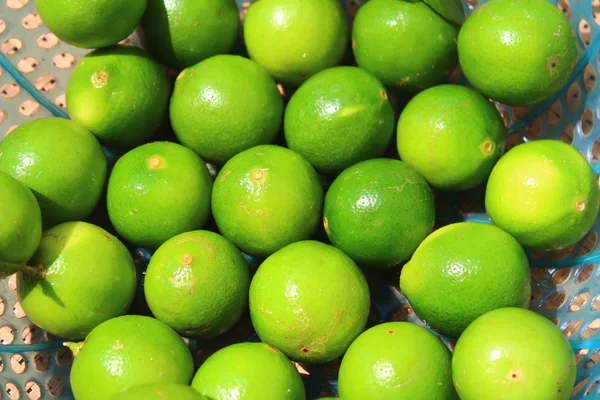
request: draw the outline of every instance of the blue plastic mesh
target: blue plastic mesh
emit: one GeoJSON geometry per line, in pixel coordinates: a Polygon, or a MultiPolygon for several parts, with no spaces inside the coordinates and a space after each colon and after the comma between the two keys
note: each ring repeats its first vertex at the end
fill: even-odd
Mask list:
{"type": "MultiPolygon", "coordinates": [[[[69,76],[75,63],[86,51],[61,43],[43,24],[35,12],[34,0],[0,0],[0,139],[17,126],[31,119],[53,115],[66,117],[64,93],[69,76]]],[[[563,251],[530,254],[534,284],[531,309],[549,318],[561,328],[577,353],[578,375],[573,399],[600,399],[600,333],[600,250],[597,246],[599,222],[581,243],[563,251]]],[[[509,127],[509,147],[526,141],[544,138],[562,140],[575,146],[589,161],[596,172],[600,173],[600,127],[596,127],[599,110],[597,79],[600,73],[600,0],[559,0],[558,5],[570,20],[579,42],[580,60],[570,83],[552,99],[530,109],[499,107],[509,127]]],[[[70,353],[60,347],[61,341],[48,335],[31,324],[18,305],[13,280],[0,281],[0,381],[4,396],[11,399],[72,398],[68,381],[70,353]]],[[[373,301],[369,324],[387,321],[410,321],[423,325],[397,287],[398,271],[373,274],[367,272],[373,301]]],[[[449,194],[440,196],[438,225],[464,220],[490,222],[483,210],[483,190],[476,189],[460,195],[449,194]]],[[[339,360],[323,366],[298,365],[304,376],[309,398],[336,395],[339,360]]],[[[257,340],[247,316],[234,329],[223,337],[209,342],[192,342],[190,346],[198,364],[219,348],[236,341],[257,340]]],[[[132,249],[141,276],[150,255],[142,249],[132,249]]],[[[341,0],[351,17],[365,0],[341,0]]],[[[147,313],[140,286],[134,312],[147,313]]],[[[487,0],[464,0],[467,13],[487,0]]],[[[238,0],[242,19],[250,2],[238,0]]],[[[451,78],[452,82],[466,83],[458,70],[451,78]]],[[[113,161],[119,155],[105,148],[108,157],[113,161]]],[[[406,99],[394,99],[399,112],[406,99]]],[[[246,257],[253,271],[256,267],[253,258],[246,257]]],[[[136,44],[135,35],[127,41],[136,44]]],[[[243,54],[245,49],[240,44],[238,51],[243,54]]],[[[515,60],[515,68],[519,67],[519,60],[515,60]]],[[[446,341],[452,349],[453,343],[446,341]]]]}

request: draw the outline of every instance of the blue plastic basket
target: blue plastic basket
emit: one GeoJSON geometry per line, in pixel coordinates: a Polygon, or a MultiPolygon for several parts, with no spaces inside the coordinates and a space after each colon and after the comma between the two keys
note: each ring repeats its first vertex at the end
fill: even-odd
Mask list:
{"type": "MultiPolygon", "coordinates": [[[[87,52],[62,43],[45,27],[37,14],[32,0],[0,0],[0,140],[18,125],[34,118],[52,116],[66,117],[64,93],[69,76],[77,60],[87,52]]],[[[600,249],[597,244],[600,227],[598,221],[588,236],[572,248],[552,253],[530,253],[534,285],[531,309],[547,317],[560,327],[576,351],[578,370],[577,384],[572,399],[600,399],[600,305],[600,249]]],[[[559,0],[558,5],[569,19],[578,38],[580,60],[570,82],[553,98],[531,109],[499,107],[509,127],[509,147],[526,141],[544,138],[562,140],[575,146],[589,161],[596,173],[600,173],[600,151],[599,86],[596,80],[600,74],[600,0],[559,0]]],[[[17,399],[72,399],[68,377],[72,356],[68,350],[61,347],[62,341],[47,334],[32,324],[23,313],[16,296],[14,278],[0,281],[0,379],[2,398],[17,399]]],[[[385,321],[411,321],[422,325],[397,287],[398,271],[369,276],[373,300],[370,325],[385,321]]],[[[441,224],[464,220],[490,222],[483,210],[483,194],[480,189],[457,195],[444,195],[437,222],[441,224]]],[[[308,399],[336,394],[338,361],[322,366],[297,365],[305,377],[308,399]]],[[[223,338],[208,343],[192,342],[190,346],[198,363],[218,348],[234,341],[257,340],[247,318],[223,338]]],[[[138,248],[133,251],[140,273],[145,268],[150,254],[138,248]]],[[[365,0],[341,0],[351,18],[365,0]]],[[[468,13],[486,0],[467,0],[464,5],[468,13]]],[[[250,2],[238,0],[242,20],[250,2]]],[[[450,78],[454,82],[465,82],[458,71],[450,78]]],[[[113,161],[119,155],[106,149],[107,156],[113,161]]],[[[146,312],[141,300],[136,306],[136,312],[146,312]]],[[[133,36],[127,40],[134,45],[137,39],[133,36]]]]}

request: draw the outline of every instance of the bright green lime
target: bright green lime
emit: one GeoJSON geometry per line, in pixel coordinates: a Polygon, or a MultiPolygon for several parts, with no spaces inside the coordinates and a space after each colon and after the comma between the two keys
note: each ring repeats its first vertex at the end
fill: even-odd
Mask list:
{"type": "Polygon", "coordinates": [[[105,0],[35,0],[35,7],[39,13],[45,25],[61,40],[75,46],[90,49],[110,46],[125,39],[132,34],[143,14],[147,4],[147,0],[129,0],[125,1],[105,0]]]}
{"type": "Polygon", "coordinates": [[[462,70],[471,85],[487,97],[514,106],[524,106],[537,103],[551,96],[567,83],[575,66],[578,54],[576,38],[569,21],[557,6],[546,0],[493,0],[479,7],[467,20],[460,32],[458,40],[458,51],[462,70]],[[518,68],[511,67],[518,59],[518,68]]]}
{"type": "Polygon", "coordinates": [[[374,76],[359,68],[343,66],[322,71],[311,78],[296,91],[288,103],[285,114],[285,137],[288,147],[302,155],[318,170],[325,173],[336,173],[356,163],[367,159],[381,156],[388,146],[393,135],[395,116],[385,88],[374,76]]]}
{"type": "Polygon", "coordinates": [[[414,169],[401,161],[389,159],[375,159],[362,162],[351,167],[338,176],[329,189],[325,198],[324,217],[323,221],[326,232],[332,244],[346,253],[358,264],[378,268],[389,268],[408,259],[423,240],[432,232],[435,218],[435,206],[432,193],[425,179],[414,169]]]}
{"type": "Polygon", "coordinates": [[[201,366],[194,377],[192,387],[209,398],[217,400],[233,399],[288,400],[305,400],[305,391],[302,380],[297,370],[284,354],[272,346],[262,343],[238,343],[221,349],[207,359],[201,366]]]}
{"type": "Polygon", "coordinates": [[[41,212],[37,201],[29,189],[10,175],[0,171],[0,277],[4,277],[24,268],[26,263],[34,254],[41,240],[42,228],[41,212]]]}
{"type": "Polygon", "coordinates": [[[233,244],[223,237],[215,233],[207,231],[194,231],[175,236],[160,246],[151,259],[145,276],[144,287],[145,297],[154,316],[184,336],[206,338],[217,336],[230,329],[241,317],[247,306],[250,281],[250,274],[243,255],[233,244]]]}
{"type": "Polygon", "coordinates": [[[151,317],[129,315],[111,319],[103,323],[94,329],[82,343],[69,345],[74,349],[75,357],[70,376],[70,381],[74,397],[78,400],[89,400],[110,399],[117,394],[135,386],[151,384],[164,384],[171,383],[188,385],[193,375],[193,361],[192,356],[184,341],[167,325],[151,317]]]}
{"type": "Polygon", "coordinates": [[[400,287],[403,293],[407,297],[418,316],[438,332],[449,337],[457,338],[471,322],[484,313],[501,307],[528,307],[530,302],[531,288],[529,264],[524,250],[514,238],[499,228],[489,224],[465,222],[448,225],[434,232],[421,243],[410,260],[402,269],[400,280],[400,287]]]}
{"type": "Polygon", "coordinates": [[[212,201],[212,209],[215,221],[222,234],[243,251],[254,256],[265,257],[293,242],[311,238],[316,232],[321,217],[323,194],[318,175],[308,161],[294,151],[274,145],[262,145],[247,150],[233,157],[221,170],[215,180],[212,201]]]}
{"type": "Polygon", "coordinates": [[[498,163],[491,173],[487,186],[485,203],[488,214],[494,223],[515,237],[524,247],[534,250],[556,250],[565,248],[577,242],[587,234],[595,223],[600,204],[600,191],[596,177],[585,158],[573,147],[561,141],[549,140],[539,140],[520,145],[509,151],[498,163]]]}
{"type": "Polygon", "coordinates": [[[448,348],[432,333],[420,326],[405,322],[390,322],[375,326],[361,334],[352,344],[344,356],[340,367],[338,387],[340,395],[344,400],[395,400],[400,399],[423,400],[452,400],[457,398],[452,382],[451,363],[451,354],[448,348]]]}
{"type": "Polygon", "coordinates": [[[33,323],[55,336],[73,339],[82,339],[93,329],[102,322],[126,313],[131,305],[135,294],[136,286],[136,272],[132,257],[127,249],[118,239],[99,227],[85,222],[69,222],[55,226],[44,233],[39,247],[25,271],[18,274],[17,279],[18,296],[23,310],[33,323]]]}
{"type": "Polygon", "coordinates": [[[181,233],[201,228],[209,218],[212,181],[207,168],[203,161],[192,151],[178,144],[167,142],[154,142],[136,148],[127,153],[117,161],[111,174],[108,186],[107,197],[108,213],[111,221],[118,233],[128,241],[138,246],[154,249],[172,237],[181,233]]]}
{"type": "Polygon", "coordinates": [[[398,125],[397,147],[401,159],[421,173],[433,187],[441,190],[458,191],[475,187],[485,182],[496,162],[504,152],[506,140],[506,130],[503,119],[493,104],[474,90],[458,85],[441,85],[426,90],[413,98],[403,110],[398,125]]]}
{"type": "Polygon", "coordinates": [[[101,147],[95,137],[79,123],[61,118],[41,118],[23,124],[9,134],[0,144],[0,170],[12,175],[31,190],[39,203],[45,229],[62,222],[84,220],[88,218],[98,203],[105,186],[107,163],[101,147]]]}
{"type": "Polygon", "coordinates": [[[219,55],[206,60],[183,71],[177,79],[171,103],[171,122],[178,140],[184,145],[193,150],[205,160],[222,165],[232,157],[242,151],[258,145],[271,143],[279,132],[282,120],[284,104],[275,82],[261,66],[250,60],[239,56],[229,55],[219,55]]]}
{"type": "Polygon", "coordinates": [[[577,363],[571,347],[562,332],[546,318],[531,311],[518,308],[503,308],[485,314],[474,321],[465,331],[456,344],[452,364],[454,384],[461,400],[495,400],[499,399],[514,400],[567,400],[571,397],[577,373],[577,363]]]}
{"type": "Polygon", "coordinates": [[[167,116],[171,85],[165,71],[143,51],[137,48],[128,46],[114,46],[93,51],[81,59],[71,74],[66,93],[66,103],[71,118],[79,122],[93,133],[101,141],[113,147],[130,148],[145,142],[155,133],[167,116]]]}
{"type": "Polygon", "coordinates": [[[348,41],[348,25],[345,13],[339,0],[262,0],[251,4],[245,17],[244,30],[244,37],[248,52],[251,58],[260,64],[277,80],[292,86],[298,86],[308,78],[322,70],[338,65],[344,56],[348,41]]]}
{"type": "Polygon", "coordinates": [[[136,386],[122,392],[113,397],[112,400],[209,400],[209,399],[190,387],[182,384],[166,383],[160,383],[158,384],[153,384],[136,386]]]}
{"type": "Polygon", "coordinates": [[[372,73],[386,85],[407,91],[418,91],[441,83],[454,69],[458,62],[456,43],[459,27],[446,20],[422,1],[387,0],[371,0],[360,7],[354,22],[352,34],[352,46],[357,63],[362,68],[372,73]]]}
{"type": "Polygon", "coordinates": [[[290,245],[275,253],[261,264],[251,283],[250,292],[250,312],[253,325],[261,340],[278,348],[293,360],[312,363],[322,363],[330,361],[342,355],[365,327],[369,313],[370,301],[369,289],[365,278],[360,270],[350,258],[334,247],[315,241],[302,241],[290,245]]]}
{"type": "Polygon", "coordinates": [[[236,0],[148,0],[148,6],[140,24],[139,34],[145,49],[156,59],[160,62],[176,69],[186,68],[214,55],[228,53],[232,50],[238,37],[239,25],[239,15],[236,0]]]}

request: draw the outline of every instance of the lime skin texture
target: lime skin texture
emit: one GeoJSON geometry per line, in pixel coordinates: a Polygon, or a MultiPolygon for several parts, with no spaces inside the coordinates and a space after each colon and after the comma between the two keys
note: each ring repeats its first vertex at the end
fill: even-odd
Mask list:
{"type": "Polygon", "coordinates": [[[42,217],[38,203],[31,191],[19,181],[6,173],[0,171],[0,277],[6,277],[17,271],[25,268],[27,262],[34,254],[40,242],[42,233],[42,217]]]}
{"type": "Polygon", "coordinates": [[[210,200],[212,188],[212,180],[205,164],[193,151],[178,144],[169,142],[154,142],[137,147],[124,155],[116,162],[110,177],[107,192],[107,204],[110,220],[119,234],[132,244],[149,249],[155,249],[175,235],[203,227],[210,215],[210,200]]]}
{"type": "Polygon", "coordinates": [[[335,174],[361,161],[381,156],[388,147],[393,136],[395,116],[385,88],[373,75],[359,68],[346,66],[332,68],[318,73],[305,82],[292,96],[286,108],[284,124],[285,139],[288,147],[302,155],[319,171],[326,174],[335,174]]]}
{"type": "Polygon", "coordinates": [[[148,0],[148,5],[139,25],[137,32],[145,49],[157,60],[161,63],[177,70],[184,69],[215,55],[229,53],[233,48],[238,37],[240,21],[238,8],[235,0],[148,0]]]}
{"type": "Polygon", "coordinates": [[[107,170],[107,162],[102,149],[96,138],[78,122],[60,118],[40,118],[21,125],[0,142],[0,170],[9,174],[20,181],[32,191],[38,202],[42,213],[44,230],[62,222],[84,220],[89,217],[99,201],[105,185],[107,170]]]}
{"type": "Polygon", "coordinates": [[[435,206],[432,192],[424,178],[413,168],[398,160],[386,159],[371,159],[357,164],[347,169],[336,178],[326,194],[323,221],[326,233],[332,244],[342,250],[361,266],[383,269],[392,267],[410,258],[417,247],[433,230],[435,219],[435,206]]]}
{"type": "Polygon", "coordinates": [[[465,331],[456,344],[452,362],[454,384],[461,400],[495,400],[501,398],[508,400],[568,400],[572,393],[576,378],[577,368],[575,356],[569,343],[561,331],[545,317],[528,310],[517,308],[501,308],[485,314],[474,321],[465,331]]]}
{"type": "Polygon", "coordinates": [[[179,142],[193,150],[206,161],[222,165],[235,155],[254,146],[273,142],[281,127],[284,106],[283,99],[274,80],[263,67],[249,59],[234,55],[221,55],[212,57],[181,72],[177,79],[170,107],[170,116],[172,125],[179,142]]]}
{"type": "Polygon", "coordinates": [[[424,2],[420,1],[386,0],[370,0],[359,8],[352,28],[352,47],[358,66],[372,73],[385,85],[400,91],[415,92],[442,83],[457,66],[458,60],[456,43],[459,27],[445,19],[424,2]]]}
{"type": "Polygon", "coordinates": [[[485,182],[498,159],[504,154],[507,134],[503,119],[493,104],[487,99],[472,89],[457,85],[440,85],[421,92],[412,99],[404,109],[398,123],[397,148],[401,159],[421,173],[434,188],[447,191],[460,191],[473,188],[485,182]]]}
{"type": "Polygon", "coordinates": [[[193,375],[193,361],[192,356],[186,344],[179,335],[165,324],[153,318],[135,315],[128,315],[109,320],[95,328],[87,337],[84,343],[68,343],[75,356],[70,376],[70,380],[74,397],[78,400],[88,400],[111,399],[119,393],[136,386],[152,384],[176,384],[189,385],[193,375]]]}
{"type": "Polygon", "coordinates": [[[403,267],[400,278],[400,288],[413,307],[416,314],[438,332],[450,338],[458,338],[465,328],[479,316],[494,309],[505,307],[517,307],[528,308],[530,303],[531,285],[529,264],[523,248],[512,236],[495,226],[482,223],[465,222],[448,225],[435,231],[421,243],[408,263],[403,267]]]}
{"type": "Polygon", "coordinates": [[[600,205],[600,190],[594,173],[587,161],[574,147],[560,141],[552,140],[536,140],[517,146],[509,151],[495,166],[490,176],[486,189],[485,204],[486,210],[494,224],[511,234],[526,248],[536,251],[546,251],[563,249],[579,241],[588,233],[595,223],[600,205]]]}
{"type": "Polygon", "coordinates": [[[369,290],[365,278],[360,270],[350,258],[334,247],[315,241],[301,241],[290,245],[276,252],[261,264],[251,283],[250,292],[250,314],[254,328],[262,341],[278,348],[292,360],[311,363],[325,363],[342,355],[354,340],[365,328],[369,312],[370,300],[369,290]]]}
{"type": "Polygon", "coordinates": [[[93,51],[82,58],[72,72],[66,91],[66,102],[70,117],[79,122],[92,132],[100,141],[112,147],[123,149],[129,149],[148,141],[155,133],[166,119],[171,91],[171,83],[164,69],[158,64],[144,51],[135,47],[118,45],[93,51]]]}
{"type": "Polygon", "coordinates": [[[226,347],[211,355],[200,367],[196,373],[192,382],[192,387],[210,399],[229,399],[233,398],[246,399],[277,400],[305,400],[305,389],[300,375],[295,367],[285,355],[275,347],[262,343],[238,343],[226,347]]]}
{"type": "Polygon", "coordinates": [[[189,386],[181,384],[167,383],[160,383],[158,384],[154,384],[135,386],[120,393],[113,397],[112,400],[195,400],[210,400],[189,386]]]}
{"type": "Polygon", "coordinates": [[[340,64],[346,51],[349,36],[348,22],[339,0],[262,0],[252,4],[247,12],[244,23],[244,39],[250,58],[262,65],[276,80],[292,87],[298,87],[307,79],[318,72],[340,64]]]}
{"type": "Polygon", "coordinates": [[[129,0],[125,1],[113,0],[35,0],[35,6],[44,23],[60,40],[77,47],[90,49],[106,47],[117,43],[125,39],[132,34],[142,16],[147,5],[147,0],[129,0]]]}
{"type": "Polygon", "coordinates": [[[423,327],[408,322],[388,322],[376,326],[367,330],[356,339],[345,354],[340,367],[338,385],[340,397],[346,400],[394,400],[398,399],[417,400],[458,400],[452,381],[451,353],[438,337],[423,327]]]}
{"type": "Polygon", "coordinates": [[[247,309],[250,280],[250,273],[243,255],[233,244],[220,235],[209,231],[192,231],[175,236],[160,246],[152,256],[146,272],[144,283],[145,298],[154,316],[164,322],[183,336],[207,339],[221,335],[235,325],[247,309]]]}
{"type": "Polygon", "coordinates": [[[471,85],[485,96],[511,106],[526,106],[541,102],[554,94],[566,84],[570,77],[577,61],[578,52],[576,38],[570,23],[560,9],[550,2],[543,0],[495,0],[482,5],[467,19],[460,32],[458,39],[458,52],[461,66],[465,76],[471,85]],[[514,65],[518,59],[518,68],[514,65]]]}
{"type": "Polygon", "coordinates": [[[128,250],[118,239],[99,227],[85,222],[68,222],[56,226],[43,233],[40,245],[25,271],[20,272],[17,276],[17,290],[19,301],[24,311],[32,322],[55,336],[72,339],[82,339],[100,323],[128,312],[134,298],[136,287],[136,272],[133,260],[128,250]]]}
{"type": "Polygon", "coordinates": [[[240,153],[227,162],[216,177],[212,199],[212,210],[215,221],[222,235],[231,241],[244,252],[256,257],[264,258],[293,242],[309,239],[315,234],[321,217],[323,198],[323,190],[318,175],[308,161],[294,151],[274,145],[260,145],[240,153]]]}

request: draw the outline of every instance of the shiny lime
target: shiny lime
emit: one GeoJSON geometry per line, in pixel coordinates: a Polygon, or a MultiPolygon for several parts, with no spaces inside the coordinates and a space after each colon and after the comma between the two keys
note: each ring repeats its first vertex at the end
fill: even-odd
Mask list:
{"type": "Polygon", "coordinates": [[[181,384],[169,383],[161,383],[157,384],[152,384],[137,386],[133,387],[122,392],[113,397],[112,400],[208,400],[207,398],[189,386],[181,384]]]}

